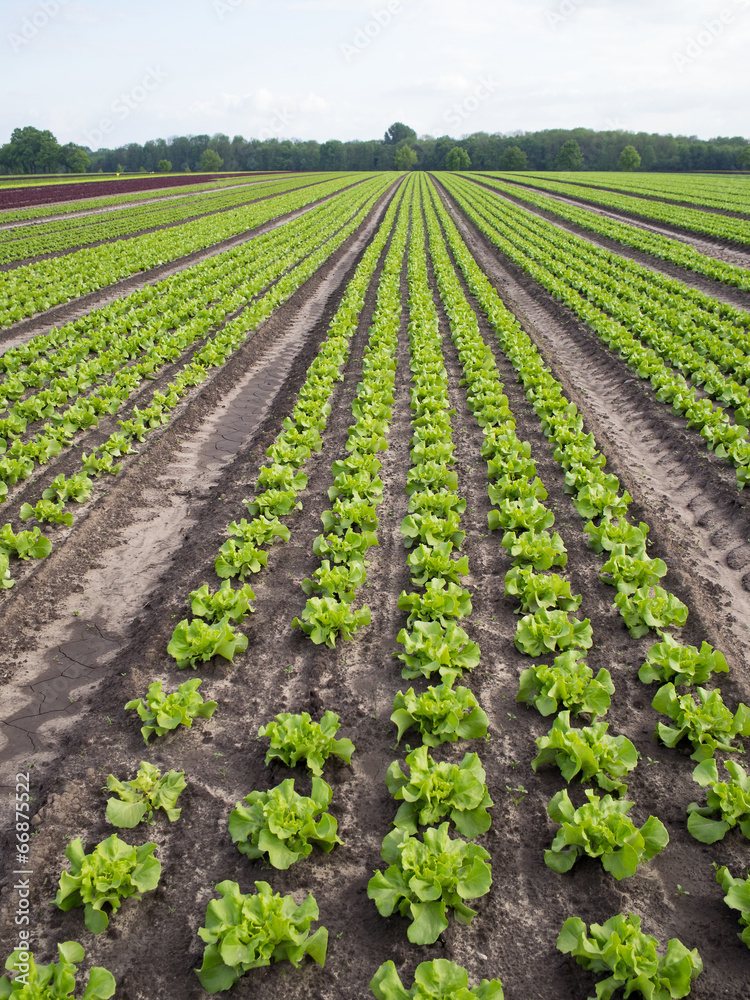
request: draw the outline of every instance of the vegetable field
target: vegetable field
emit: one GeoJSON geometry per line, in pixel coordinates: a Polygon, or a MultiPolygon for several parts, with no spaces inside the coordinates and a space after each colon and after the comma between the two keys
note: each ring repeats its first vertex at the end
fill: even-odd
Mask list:
{"type": "Polygon", "coordinates": [[[274,1000],[520,1000],[624,997],[750,1000],[750,398],[750,181],[743,177],[341,172],[328,174],[240,175],[136,192],[110,180],[71,195],[42,187],[0,193],[0,648],[4,867],[0,868],[0,938],[8,964],[0,995],[170,1000],[220,994],[274,1000]]]}

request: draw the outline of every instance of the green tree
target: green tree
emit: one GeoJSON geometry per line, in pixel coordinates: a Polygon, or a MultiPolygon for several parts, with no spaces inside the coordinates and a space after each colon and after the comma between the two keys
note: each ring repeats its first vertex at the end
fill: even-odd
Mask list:
{"type": "Polygon", "coordinates": [[[410,170],[417,164],[418,160],[417,154],[407,143],[399,148],[396,152],[394,160],[394,165],[396,170],[410,170]]]}
{"type": "Polygon", "coordinates": [[[396,145],[405,140],[410,141],[416,139],[416,133],[414,130],[400,122],[396,122],[390,126],[385,133],[384,140],[387,144],[396,145]]]}
{"type": "Polygon", "coordinates": [[[172,168],[172,163],[167,159],[161,159],[157,165],[157,170],[160,172],[170,172],[172,168]]]}
{"type": "Polygon", "coordinates": [[[70,172],[77,173],[84,173],[90,165],[90,158],[84,149],[72,143],[69,143],[62,147],[63,161],[65,166],[70,172]]]}
{"type": "Polygon", "coordinates": [[[527,155],[516,145],[512,145],[505,150],[502,159],[502,169],[512,171],[521,170],[525,170],[528,164],[527,155]]]}
{"type": "Polygon", "coordinates": [[[52,172],[61,166],[63,161],[63,151],[53,134],[48,130],[41,131],[32,126],[27,126],[13,131],[9,142],[0,149],[0,160],[11,173],[31,173],[52,172]]]}
{"type": "Polygon", "coordinates": [[[740,152],[737,158],[737,167],[740,169],[746,170],[750,169],[750,144],[747,144],[740,152]]]}
{"type": "Polygon", "coordinates": [[[638,169],[641,164],[641,156],[633,145],[628,145],[621,152],[618,162],[618,169],[621,171],[633,171],[638,169]]]}
{"type": "Polygon", "coordinates": [[[471,161],[469,155],[465,149],[460,146],[455,146],[449,150],[446,156],[445,165],[446,169],[451,171],[466,170],[471,166],[471,161]]]}
{"type": "Polygon", "coordinates": [[[224,161],[215,150],[208,148],[202,154],[200,160],[200,169],[204,172],[216,172],[221,170],[224,161]]]}
{"type": "Polygon", "coordinates": [[[583,167],[583,155],[577,141],[572,139],[565,142],[560,151],[556,160],[556,164],[559,169],[572,171],[579,170],[583,167]]]}

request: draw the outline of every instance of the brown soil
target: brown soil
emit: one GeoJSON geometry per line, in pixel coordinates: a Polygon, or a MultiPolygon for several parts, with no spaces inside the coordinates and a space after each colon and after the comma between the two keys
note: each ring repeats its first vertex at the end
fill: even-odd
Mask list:
{"type": "MultiPolygon", "coordinates": [[[[529,439],[570,557],[568,574],[595,631],[590,665],[609,667],[617,688],[609,718],[611,733],[625,732],[644,756],[629,785],[637,824],[655,812],[669,829],[670,846],[636,875],[618,884],[593,861],[581,861],[564,877],[542,864],[555,829],[544,809],[562,780],[552,768],[535,775],[529,764],[551,722],[515,702],[519,674],[530,662],[516,651],[514,603],[502,596],[508,556],[487,528],[488,501],[479,429],[467,408],[456,351],[445,337],[460,489],[468,501],[464,522],[474,613],[462,624],[482,648],[482,662],[467,681],[491,719],[487,743],[443,745],[434,756],[459,762],[467,748],[480,753],[494,803],[492,829],[480,841],[492,855],[493,884],[470,928],[454,923],[434,947],[411,946],[402,917],[381,918],[365,893],[395,809],[384,783],[387,766],[399,754],[390,715],[394,693],[411,685],[399,676],[396,636],[405,621],[396,600],[409,583],[399,526],[408,506],[403,487],[409,463],[410,424],[407,313],[402,316],[393,424],[383,459],[379,547],[371,550],[365,599],[374,621],[353,643],[317,648],[289,625],[305,604],[299,583],[317,567],[312,548],[331,481],[330,464],[343,453],[378,278],[369,292],[342,382],[336,384],[324,449],[310,461],[303,510],[288,519],[292,540],[271,549],[268,568],[251,581],[258,605],[246,628],[250,648],[231,665],[209,664],[199,670],[205,696],[220,703],[214,718],[144,746],[136,717],[122,706],[158,678],[171,688],[187,678],[165,652],[190,590],[214,578],[212,563],[229,521],[240,516],[265,453],[290,409],[330,318],[385,206],[382,201],[366,224],[181,410],[174,422],[140,449],[117,479],[103,483],[67,541],[0,599],[5,711],[2,781],[10,794],[13,775],[33,765],[32,941],[39,959],[50,961],[57,940],[80,939],[90,961],[113,971],[122,1000],[191,1000],[205,996],[194,974],[204,947],[197,935],[216,882],[233,878],[247,892],[258,879],[300,900],[313,891],[331,936],[325,970],[306,960],[298,971],[282,964],[243,976],[230,994],[242,1000],[366,1000],[373,971],[386,959],[394,960],[408,986],[418,962],[446,956],[469,968],[471,981],[499,976],[509,1000],[587,997],[595,980],[557,952],[554,941],[565,918],[576,913],[589,923],[629,909],[642,915],[646,932],[699,947],[706,967],[690,995],[698,1000],[749,1000],[750,953],[738,940],[736,914],[725,907],[710,864],[714,858],[738,875],[747,863],[747,844],[735,830],[713,849],[696,843],[685,829],[685,805],[701,794],[691,780],[692,761],[653,742],[656,714],[636,671],[653,639],[632,640],[611,606],[612,591],[598,580],[599,562],[586,546],[581,524],[536,418],[507,361],[496,355],[522,438],[529,439]],[[343,845],[278,872],[240,856],[227,834],[228,813],[243,796],[294,775],[308,789],[303,770],[264,765],[265,743],[254,738],[258,727],[280,711],[307,711],[317,718],[326,709],[335,710],[356,746],[351,768],[337,762],[325,766],[343,845]],[[106,776],[132,777],[141,760],[186,771],[182,819],[118,833],[131,844],[155,840],[164,869],[158,890],[124,904],[105,933],[95,938],[84,928],[83,913],[50,907],[70,839],[80,835],[88,850],[113,831],[104,818],[106,776]],[[516,805],[507,787],[529,790],[516,805]]],[[[732,487],[733,475],[570,315],[463,224],[473,252],[563,381],[635,502],[633,514],[650,522],[653,551],[670,565],[667,585],[691,606],[684,641],[708,640],[724,649],[732,671],[721,687],[729,704],[750,699],[746,673],[748,601],[742,575],[750,570],[750,519],[732,487]]],[[[6,865],[0,893],[0,933],[9,950],[13,939],[13,874],[6,865]]]]}

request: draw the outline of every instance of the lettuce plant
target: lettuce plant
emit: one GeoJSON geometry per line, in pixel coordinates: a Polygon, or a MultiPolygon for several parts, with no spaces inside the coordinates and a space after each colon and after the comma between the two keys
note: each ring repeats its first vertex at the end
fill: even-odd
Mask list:
{"type": "Polygon", "coordinates": [[[384,871],[377,871],[368,883],[368,897],[374,901],[380,914],[386,917],[396,911],[412,919],[406,935],[413,944],[433,944],[448,926],[447,912],[450,907],[460,922],[469,924],[477,912],[466,905],[465,900],[481,897],[489,891],[491,883],[491,870],[488,852],[477,845],[449,837],[447,822],[436,828],[426,828],[422,841],[397,828],[384,839],[381,854],[389,867],[384,871]]]}
{"type": "Polygon", "coordinates": [[[631,593],[618,592],[614,604],[619,610],[631,635],[636,638],[646,635],[650,629],[661,629],[669,625],[683,626],[687,619],[688,609],[676,596],[657,586],[653,587],[645,585],[631,593]]]}
{"type": "Polygon", "coordinates": [[[6,552],[0,549],[0,590],[13,588],[15,581],[11,579],[10,569],[10,563],[9,558],[6,552]]]}
{"type": "Polygon", "coordinates": [[[581,603],[581,595],[572,596],[569,582],[556,574],[536,574],[532,566],[514,566],[505,574],[505,596],[516,596],[521,600],[521,612],[534,614],[538,611],[555,609],[567,612],[577,610],[581,603]]]}
{"type": "Polygon", "coordinates": [[[74,522],[73,514],[65,510],[62,501],[57,502],[41,499],[34,508],[26,502],[21,506],[19,514],[20,520],[25,522],[33,517],[39,522],[64,524],[70,527],[74,522]]]}
{"type": "Polygon", "coordinates": [[[567,789],[562,789],[550,800],[547,811],[551,818],[561,825],[550,848],[545,853],[545,864],[557,873],[565,873],[571,869],[581,853],[601,860],[603,867],[619,881],[634,874],[638,866],[650,860],[668,844],[669,837],[665,827],[657,817],[651,815],[639,830],[627,815],[634,803],[626,800],[616,799],[608,794],[600,798],[590,788],[585,791],[588,802],[576,810],[568,795],[567,789]]]}
{"type": "Polygon", "coordinates": [[[6,554],[15,553],[18,558],[24,560],[31,558],[38,559],[44,558],[50,554],[52,547],[50,540],[41,535],[40,529],[24,530],[14,533],[10,523],[6,523],[0,530],[0,552],[5,552],[6,554]]]}
{"type": "Polygon", "coordinates": [[[261,516],[270,519],[287,516],[294,511],[302,508],[302,504],[296,500],[296,491],[290,490],[268,489],[251,500],[242,500],[252,517],[261,516]]]}
{"type": "Polygon", "coordinates": [[[198,617],[189,623],[186,618],[177,625],[166,650],[176,661],[180,670],[191,665],[195,670],[199,662],[207,662],[215,656],[220,656],[232,663],[236,652],[242,652],[247,648],[248,638],[242,634],[236,634],[229,622],[229,614],[214,625],[210,625],[198,617]]]}
{"type": "Polygon", "coordinates": [[[693,772],[693,779],[702,787],[708,787],[706,807],[693,802],[687,806],[688,817],[687,824],[688,830],[695,839],[703,843],[710,844],[722,839],[731,828],[738,824],[743,835],[750,840],[750,778],[743,767],[731,760],[724,763],[730,777],[730,782],[720,782],[716,762],[712,757],[697,765],[693,772]]]}
{"type": "Polygon", "coordinates": [[[435,621],[446,627],[452,620],[471,614],[472,606],[469,591],[455,583],[439,578],[426,581],[424,593],[407,593],[403,591],[399,597],[398,609],[409,612],[407,625],[411,626],[418,621],[435,621]]]}
{"type": "Polygon", "coordinates": [[[480,650],[478,644],[470,641],[466,632],[453,623],[443,626],[437,621],[415,621],[412,632],[401,629],[396,640],[404,646],[404,652],[396,655],[405,665],[402,670],[402,678],[411,679],[423,676],[428,678],[437,672],[443,681],[452,681],[464,671],[469,671],[479,664],[480,650]]]}
{"type": "Polygon", "coordinates": [[[354,601],[357,589],[365,585],[367,575],[364,561],[356,559],[348,563],[335,564],[332,566],[329,560],[323,560],[320,567],[314,571],[312,579],[307,578],[301,582],[302,589],[307,595],[320,594],[350,604],[354,601]]]}
{"type": "Polygon", "coordinates": [[[599,981],[595,989],[598,1000],[608,1000],[622,987],[626,997],[637,991],[650,1000],[668,1000],[687,997],[690,992],[691,984],[703,970],[703,964],[697,949],[689,950],[677,939],[670,939],[664,957],[658,957],[657,950],[659,943],[656,938],[641,931],[641,919],[631,914],[617,914],[602,924],[591,924],[588,937],[586,925],[578,916],[566,919],[557,941],[557,949],[564,954],[571,954],[586,971],[609,975],[606,979],[599,981]]]}
{"type": "Polygon", "coordinates": [[[411,575],[412,583],[417,586],[423,586],[430,580],[440,578],[457,584],[461,576],[469,575],[468,557],[464,556],[458,559],[451,558],[454,543],[446,541],[433,546],[423,544],[419,545],[408,554],[407,561],[411,575]]]}
{"type": "Polygon", "coordinates": [[[368,549],[378,544],[376,534],[371,531],[363,531],[359,532],[349,528],[344,535],[331,534],[327,536],[318,535],[313,543],[313,551],[319,558],[331,560],[335,563],[350,563],[357,559],[364,561],[368,549]]]}
{"type": "Polygon", "coordinates": [[[332,789],[321,777],[313,777],[311,796],[301,796],[294,790],[294,779],[289,778],[268,792],[252,791],[230,814],[229,833],[240,852],[253,859],[265,856],[274,868],[285,870],[301,858],[309,856],[314,844],[329,854],[337,844],[343,843],[337,835],[337,820],[326,811],[332,800],[332,789]]]}
{"type": "Polygon", "coordinates": [[[125,706],[126,710],[135,709],[146,724],[140,729],[146,743],[153,732],[159,737],[183,724],[190,729],[194,718],[211,718],[217,707],[216,701],[205,702],[196,689],[203,683],[201,679],[196,678],[179,685],[177,691],[166,695],[162,691],[162,681],[157,681],[149,685],[147,699],[132,699],[125,706]]]}
{"type": "Polygon", "coordinates": [[[699,650],[691,645],[683,645],[675,640],[669,633],[662,633],[662,642],[655,644],[648,652],[646,661],[639,670],[639,678],[645,685],[657,681],[662,683],[671,682],[677,686],[701,685],[707,681],[712,673],[727,673],[729,668],[723,653],[704,641],[699,650]]]}
{"type": "Polygon", "coordinates": [[[227,535],[231,537],[238,537],[244,542],[249,542],[257,547],[267,544],[272,543],[275,538],[279,538],[283,541],[288,542],[290,537],[290,532],[289,528],[281,524],[277,517],[269,518],[261,516],[253,518],[249,523],[244,517],[239,521],[233,521],[226,528],[227,535]]]}
{"type": "Polygon", "coordinates": [[[555,566],[564,568],[567,563],[567,552],[563,542],[558,533],[551,535],[546,531],[536,532],[529,530],[517,535],[511,531],[505,532],[501,545],[508,550],[514,559],[514,565],[531,565],[535,571],[547,570],[555,566]]]}
{"type": "Polygon", "coordinates": [[[602,667],[594,678],[593,672],[577,650],[571,649],[556,657],[552,667],[545,664],[529,667],[521,673],[517,700],[535,706],[542,715],[547,716],[556,713],[559,703],[576,715],[584,712],[596,717],[605,715],[609,708],[614,688],[609,671],[602,667]]]}
{"type": "MultiPolygon", "coordinates": [[[[76,987],[77,964],[84,960],[85,951],[79,943],[72,941],[57,944],[58,961],[45,965],[36,965],[32,953],[16,949],[6,961],[5,968],[10,971],[15,970],[17,974],[12,981],[5,976],[0,977],[0,1000],[66,1000],[73,997],[76,987]],[[23,967],[23,979],[19,978],[18,972],[23,967]]],[[[115,995],[116,983],[111,973],[104,968],[94,966],[90,970],[85,990],[81,995],[81,1000],[108,1000],[115,995]]]]}
{"type": "Polygon", "coordinates": [[[449,818],[459,834],[468,839],[473,839],[490,829],[491,819],[487,811],[493,804],[487,789],[485,772],[476,753],[466,753],[460,765],[434,761],[428,752],[428,748],[422,745],[406,756],[407,771],[403,771],[399,761],[392,762],[386,776],[387,787],[394,799],[402,803],[392,824],[412,835],[417,833],[418,825],[433,826],[445,817],[449,818]]]}
{"type": "Polygon", "coordinates": [[[79,837],[66,847],[66,856],[71,863],[71,870],[62,872],[55,902],[60,909],[67,911],[75,907],[84,906],[86,927],[95,935],[107,929],[109,918],[102,908],[109,903],[114,914],[124,899],[132,897],[141,899],[140,893],[153,890],[157,887],[161,873],[161,862],[152,856],[157,844],[148,843],[136,848],[120,840],[115,833],[98,845],[90,855],[85,854],[79,837]]]}
{"type": "Polygon", "coordinates": [[[123,782],[119,780],[112,774],[108,776],[106,789],[115,792],[119,798],[112,797],[108,800],[106,814],[109,822],[119,828],[134,828],[145,819],[150,822],[155,809],[163,809],[171,823],[180,818],[181,809],[176,807],[177,799],[186,786],[184,773],[171,770],[163,776],[158,768],[148,762],[142,761],[135,779],[123,782]]]}
{"type": "Polygon", "coordinates": [[[357,632],[371,623],[371,611],[366,605],[355,611],[346,601],[339,601],[331,597],[311,597],[307,602],[301,617],[295,617],[292,622],[292,627],[301,629],[316,644],[324,644],[334,649],[336,638],[340,637],[345,641],[350,641],[357,632]]]}
{"type": "Polygon", "coordinates": [[[86,473],[80,473],[69,478],[62,474],[54,478],[51,486],[44,490],[42,497],[46,500],[66,502],[72,500],[78,503],[82,503],[89,499],[93,483],[86,473]]]}
{"type": "Polygon", "coordinates": [[[628,785],[616,779],[625,776],[637,766],[638,754],[632,742],[624,736],[612,737],[607,734],[608,724],[598,723],[578,729],[570,726],[570,711],[563,711],[557,717],[547,735],[536,739],[536,745],[540,752],[532,762],[534,772],[543,764],[556,764],[568,784],[577,775],[582,782],[594,781],[606,791],[624,795],[628,785]]]}
{"type": "Polygon", "coordinates": [[[726,867],[720,867],[716,866],[716,880],[722,887],[725,893],[724,901],[727,906],[740,912],[740,925],[745,928],[739,936],[745,945],[750,949],[750,870],[745,879],[739,878],[734,878],[726,867]]]}
{"type": "Polygon", "coordinates": [[[533,657],[556,651],[564,651],[571,648],[582,649],[590,648],[593,643],[592,630],[589,619],[580,620],[570,617],[567,612],[560,610],[547,611],[543,609],[535,613],[524,616],[517,624],[515,643],[519,651],[533,657]]]}
{"type": "MultiPolygon", "coordinates": [[[[541,501],[545,500],[548,495],[545,487],[538,477],[532,479],[503,474],[492,484],[488,486],[488,495],[491,503],[498,504],[506,500],[518,500],[535,499],[541,501]]],[[[490,462],[489,468],[493,467],[494,463],[490,462]]]]}
{"type": "Polygon", "coordinates": [[[250,602],[255,600],[255,595],[250,586],[246,584],[234,591],[229,580],[225,579],[217,591],[211,593],[207,583],[197,590],[190,593],[191,608],[193,615],[204,619],[209,622],[216,622],[225,619],[230,619],[238,624],[242,622],[248,613],[252,613],[255,609],[250,606],[250,602]]]}
{"type": "Polygon", "coordinates": [[[615,587],[619,593],[632,594],[638,589],[658,584],[659,579],[667,573],[667,565],[660,559],[653,559],[649,557],[638,557],[627,554],[613,554],[604,564],[600,573],[600,578],[603,582],[608,583],[615,587]]]}
{"type": "Polygon", "coordinates": [[[443,742],[454,742],[460,739],[480,738],[487,734],[488,719],[470,690],[461,686],[454,688],[445,682],[438,686],[431,686],[418,697],[412,687],[406,693],[398,692],[394,699],[394,711],[390,717],[398,729],[397,743],[411,726],[419,728],[423,743],[428,746],[436,746],[443,742]]]}
{"type": "Polygon", "coordinates": [[[538,535],[553,525],[555,520],[554,513],[542,503],[534,497],[522,499],[508,499],[494,500],[493,495],[493,488],[489,486],[490,499],[498,504],[497,508],[492,509],[488,515],[488,525],[490,530],[501,529],[505,532],[511,532],[515,534],[521,534],[527,531],[531,531],[538,535]]]}
{"type": "Polygon", "coordinates": [[[259,548],[251,542],[243,542],[237,543],[234,538],[229,538],[220,548],[214,566],[216,574],[223,579],[237,576],[242,582],[249,573],[258,573],[267,564],[268,555],[266,551],[259,548]]]}
{"type": "Polygon", "coordinates": [[[370,989],[376,1000],[505,1000],[501,982],[495,979],[491,980],[482,979],[480,983],[470,988],[468,982],[468,974],[465,969],[446,959],[437,959],[432,961],[420,963],[415,971],[413,985],[408,991],[403,985],[393,961],[388,961],[379,968],[370,983],[370,989]]]}
{"type": "Polygon", "coordinates": [[[701,687],[697,687],[698,702],[691,693],[678,696],[674,684],[668,683],[661,687],[652,701],[652,707],[666,715],[675,723],[671,726],[658,722],[656,732],[665,745],[674,748],[685,738],[692,743],[694,750],[690,757],[699,762],[711,757],[717,749],[727,753],[737,752],[741,749],[732,742],[737,735],[750,736],[750,709],[741,702],[734,714],[725,706],[719,688],[709,692],[701,687]]]}
{"type": "Polygon", "coordinates": [[[466,508],[466,500],[458,495],[455,491],[425,489],[414,493],[410,496],[408,509],[409,515],[419,514],[424,515],[433,515],[443,520],[450,520],[453,514],[462,515],[466,508]]]}
{"type": "Polygon", "coordinates": [[[626,553],[634,557],[645,558],[648,541],[649,526],[641,521],[637,527],[629,522],[621,515],[617,520],[605,519],[597,526],[591,521],[585,526],[584,531],[589,537],[589,545],[596,553],[611,552],[623,548],[626,553]]]}
{"type": "Polygon", "coordinates": [[[455,548],[459,548],[465,538],[465,532],[460,530],[460,515],[457,510],[449,510],[443,516],[439,513],[426,512],[409,514],[402,520],[400,530],[405,539],[405,547],[410,548],[415,542],[429,546],[435,546],[444,542],[451,542],[455,548]]]}
{"type": "Polygon", "coordinates": [[[226,880],[215,886],[222,898],[208,903],[204,927],[199,928],[198,933],[205,944],[202,966],[197,972],[202,986],[210,995],[227,990],[244,974],[252,969],[269,965],[273,962],[288,961],[297,968],[307,954],[322,967],[325,962],[329,932],[323,926],[310,935],[310,923],[318,919],[319,911],[314,897],[310,894],[299,907],[291,895],[282,896],[273,892],[269,884],[261,881],[255,882],[256,894],[242,894],[236,882],[226,880]]]}
{"type": "Polygon", "coordinates": [[[339,716],[331,711],[326,711],[320,722],[313,722],[310,715],[305,712],[299,714],[281,713],[270,722],[258,730],[258,737],[271,739],[265,760],[267,765],[275,758],[280,758],[287,766],[294,766],[303,759],[313,775],[320,776],[325,762],[329,756],[337,756],[350,765],[355,746],[349,738],[335,739],[340,725],[339,716]]]}

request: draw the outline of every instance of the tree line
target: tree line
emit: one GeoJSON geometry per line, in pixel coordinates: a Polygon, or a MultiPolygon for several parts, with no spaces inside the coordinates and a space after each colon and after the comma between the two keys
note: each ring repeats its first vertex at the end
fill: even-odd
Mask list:
{"type": "Polygon", "coordinates": [[[742,137],[721,137],[705,140],[694,137],[583,129],[555,129],[507,134],[478,132],[460,138],[423,136],[398,121],[379,140],[325,141],[268,138],[263,140],[220,134],[175,137],[94,150],[72,144],[60,146],[52,134],[29,127],[14,130],[11,141],[0,148],[0,173],[172,171],[236,171],[381,170],[404,169],[547,170],[562,169],[604,171],[621,169],[671,172],[750,169],[750,141],[742,137]]]}

